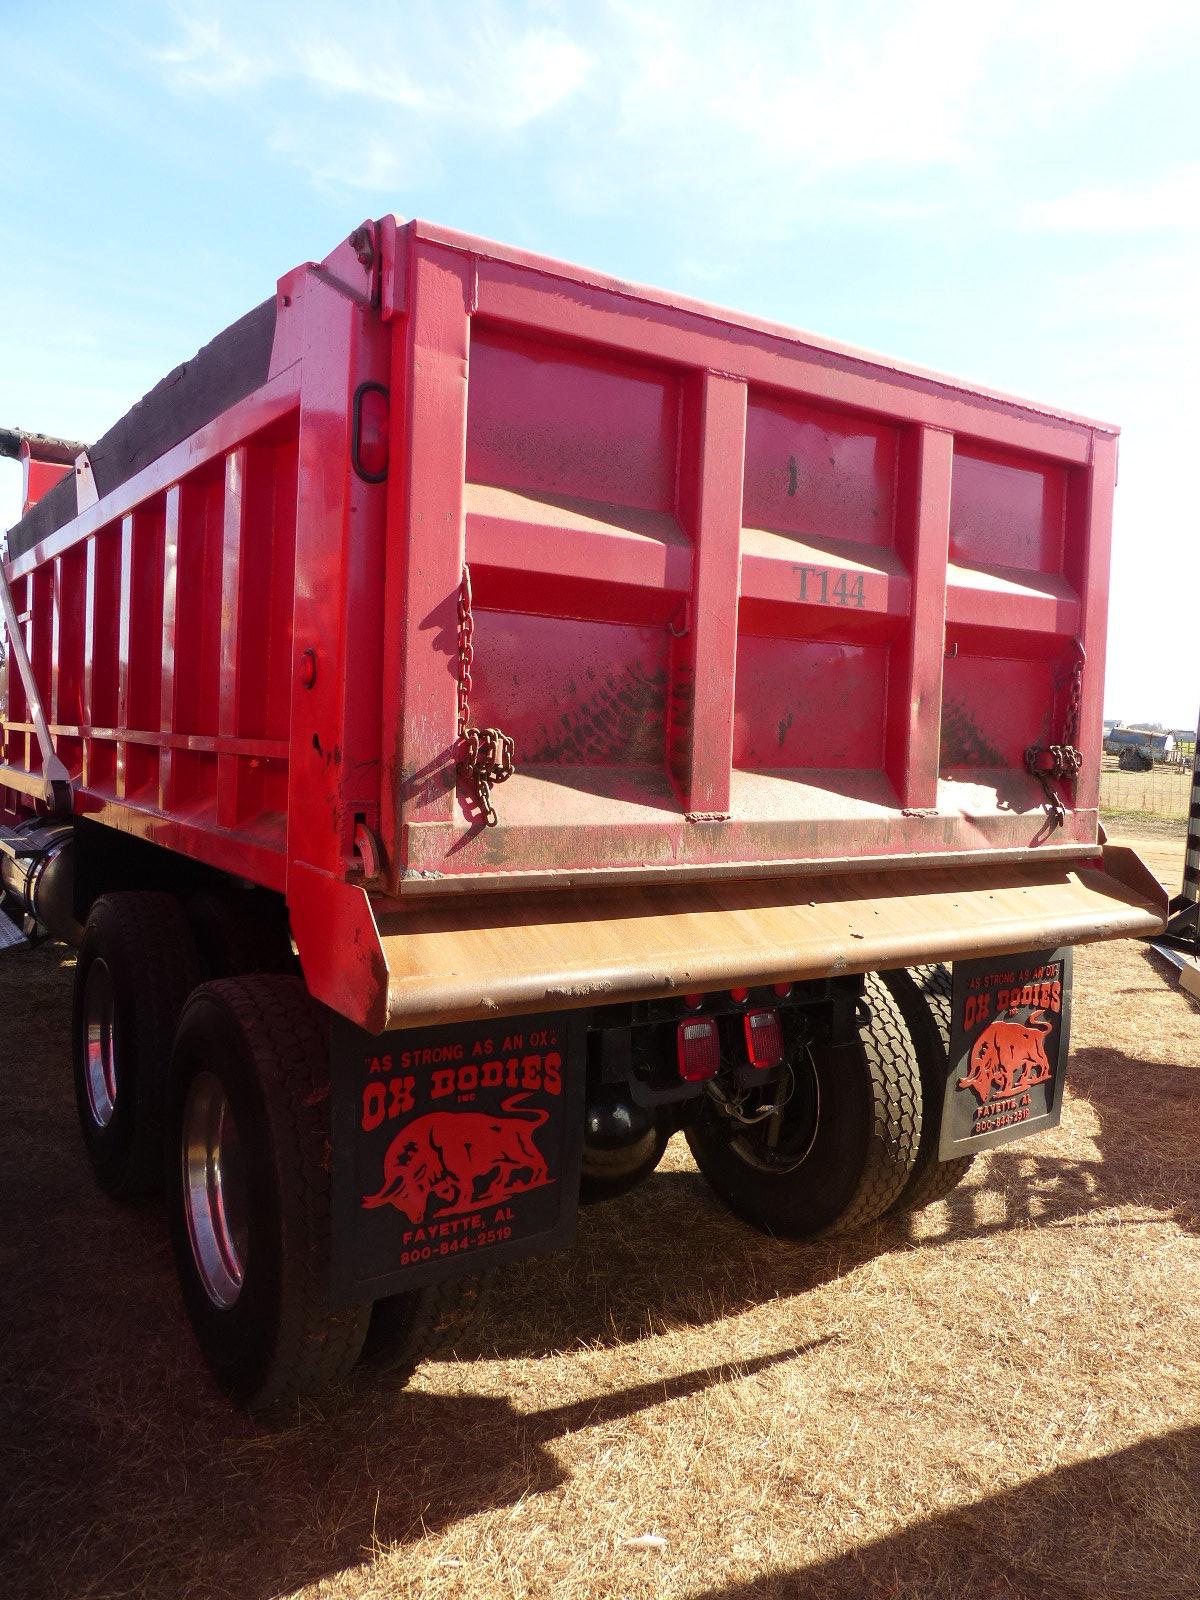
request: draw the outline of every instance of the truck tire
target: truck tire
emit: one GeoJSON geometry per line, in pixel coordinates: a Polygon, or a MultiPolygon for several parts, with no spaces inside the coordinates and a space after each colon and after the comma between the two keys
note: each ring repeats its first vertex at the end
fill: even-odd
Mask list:
{"type": "Polygon", "coordinates": [[[960,1184],[975,1161],[972,1155],[939,1162],[938,1157],[946,1078],[949,1071],[952,981],[949,967],[939,964],[907,969],[898,969],[881,974],[904,1016],[916,1050],[921,1074],[923,1101],[922,1127],[916,1163],[908,1182],[891,1209],[898,1212],[917,1210],[944,1198],[960,1184]]]}
{"type": "Polygon", "coordinates": [[[329,1127],[329,1064],[327,1015],[296,977],[261,974],[209,982],[193,992],[180,1020],[170,1067],[167,1108],[168,1198],[172,1242],[183,1299],[202,1351],[224,1392],[251,1410],[264,1408],[288,1396],[318,1392],[348,1375],[362,1349],[371,1307],[330,1308],[331,1194],[329,1127]]]}
{"type": "Polygon", "coordinates": [[[1127,747],[1121,751],[1118,764],[1120,770],[1137,773],[1142,773],[1152,771],[1154,765],[1152,756],[1141,750],[1133,747],[1127,747]]]}
{"type": "Polygon", "coordinates": [[[97,898],[88,916],[75,967],[72,1014],[72,1066],[77,1110],[85,1147],[99,1185],[113,1197],[128,1198],[156,1191],[161,1181],[162,1119],[163,1097],[174,1032],[187,997],[200,979],[199,963],[183,908],[175,897],[161,892],[119,892],[97,898]]]}
{"type": "Polygon", "coordinates": [[[387,1374],[394,1382],[406,1381],[423,1361],[454,1351],[460,1342],[471,1336],[483,1321],[495,1276],[493,1272],[483,1272],[464,1278],[418,1289],[377,1301],[371,1311],[370,1324],[360,1359],[364,1368],[387,1374]]]}
{"type": "Polygon", "coordinates": [[[846,1231],[878,1219],[904,1189],[916,1160],[921,1128],[921,1081],[914,1046],[897,1005],[877,974],[867,975],[863,1008],[854,1039],[843,1045],[816,1048],[795,1064],[796,1086],[775,1151],[766,1149],[766,1124],[743,1130],[728,1120],[706,1096],[686,1136],[701,1173],[735,1213],[766,1232],[789,1238],[812,1238],[846,1231]]]}

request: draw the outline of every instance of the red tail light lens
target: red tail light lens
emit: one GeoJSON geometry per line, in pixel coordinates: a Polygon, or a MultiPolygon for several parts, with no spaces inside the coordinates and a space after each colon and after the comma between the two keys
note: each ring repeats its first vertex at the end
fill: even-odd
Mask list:
{"type": "Polygon", "coordinates": [[[784,1056],[784,1044],[782,1028],[778,1012],[774,1010],[756,1010],[745,1014],[744,1025],[747,1054],[750,1065],[760,1070],[768,1070],[780,1065],[784,1056]]]}
{"type": "Polygon", "coordinates": [[[729,990],[730,998],[737,1004],[744,1004],[749,996],[749,990],[743,987],[739,987],[729,990]]]}
{"type": "Polygon", "coordinates": [[[713,1018],[695,1018],[681,1021],[677,1029],[677,1056],[679,1077],[686,1082],[701,1082],[716,1076],[720,1063],[720,1051],[717,1024],[713,1018]]]}
{"type": "Polygon", "coordinates": [[[354,395],[354,416],[353,463],[356,471],[361,478],[370,483],[381,483],[387,478],[389,446],[389,397],[387,389],[382,384],[367,382],[359,386],[354,395]]]}

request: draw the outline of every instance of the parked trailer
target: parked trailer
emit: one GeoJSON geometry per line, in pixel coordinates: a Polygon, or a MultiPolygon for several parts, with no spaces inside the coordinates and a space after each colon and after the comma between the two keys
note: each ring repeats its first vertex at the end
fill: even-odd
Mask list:
{"type": "Polygon", "coordinates": [[[1135,771],[1150,771],[1156,762],[1167,762],[1173,759],[1176,749],[1176,740],[1174,734],[1166,731],[1117,726],[1106,731],[1103,740],[1103,753],[1118,755],[1120,770],[1135,771]]]}
{"type": "Polygon", "coordinates": [[[178,1272],[201,1349],[228,1393],[255,1407],[341,1377],[365,1347],[404,1369],[476,1311],[493,1267],[569,1241],[579,1200],[605,1199],[647,1175],[680,1130],[716,1193],[750,1223],[793,1238],[849,1227],[947,1194],[977,1152],[1057,1122],[1067,1047],[1072,945],[1161,927],[1162,890],[1130,852],[1101,846],[1097,814],[1114,429],[423,223],[383,218],[279,281],[277,292],[160,385],[40,495],[9,534],[2,592],[12,650],[2,722],[2,884],[21,927],[77,940],[72,1052],[80,1125],[99,1184],[119,1197],[165,1182],[178,1272]]]}

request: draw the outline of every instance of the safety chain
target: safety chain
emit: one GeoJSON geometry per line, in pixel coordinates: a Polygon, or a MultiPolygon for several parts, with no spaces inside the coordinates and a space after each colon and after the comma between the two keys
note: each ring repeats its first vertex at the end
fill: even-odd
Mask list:
{"type": "Polygon", "coordinates": [[[464,562],[458,602],[458,643],[459,671],[457,695],[457,731],[461,751],[457,765],[474,787],[486,827],[496,827],[498,818],[490,799],[492,787],[507,780],[514,772],[514,740],[495,727],[480,729],[470,724],[470,697],[473,689],[472,668],[474,659],[472,597],[469,568],[464,562]]]}
{"type": "Polygon", "coordinates": [[[1075,781],[1082,766],[1082,756],[1077,746],[1082,695],[1082,675],[1087,655],[1080,640],[1074,639],[1074,658],[1070,671],[1070,680],[1064,726],[1064,743],[1029,747],[1025,752],[1025,765],[1028,772],[1040,782],[1049,812],[1056,828],[1065,824],[1066,810],[1052,783],[1059,781],[1075,781]]]}

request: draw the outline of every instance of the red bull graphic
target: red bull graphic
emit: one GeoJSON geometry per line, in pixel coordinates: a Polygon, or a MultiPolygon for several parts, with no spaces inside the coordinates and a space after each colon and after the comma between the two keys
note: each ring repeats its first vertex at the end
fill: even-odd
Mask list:
{"type": "Polygon", "coordinates": [[[558,1014],[369,1036],[339,1018],[334,1031],[334,1125],[333,1158],[336,1293],[343,1299],[377,1297],[570,1241],[577,1207],[583,1122],[585,1023],[575,1014],[558,1014]]]}
{"type": "Polygon", "coordinates": [[[1044,1040],[1054,1029],[1040,1010],[1032,1012],[1027,1024],[1009,1021],[995,1021],[979,1036],[971,1050],[969,1074],[958,1080],[957,1088],[973,1090],[981,1104],[986,1104],[996,1095],[1004,1097],[1047,1081],[1052,1075],[1051,1065],[1046,1055],[1044,1040]]]}
{"type": "Polygon", "coordinates": [[[954,964],[949,1074],[945,1090],[939,1156],[944,1160],[1055,1126],[1060,1118],[1068,1035],[1070,992],[1070,950],[954,964]]]}
{"type": "Polygon", "coordinates": [[[361,1200],[365,1209],[391,1205],[415,1224],[488,1206],[551,1181],[546,1161],[535,1145],[533,1134],[550,1120],[547,1111],[536,1109],[523,1113],[517,1108],[529,1097],[521,1093],[502,1101],[500,1116],[468,1111],[433,1111],[413,1120],[391,1141],[383,1160],[383,1188],[361,1200]]]}

